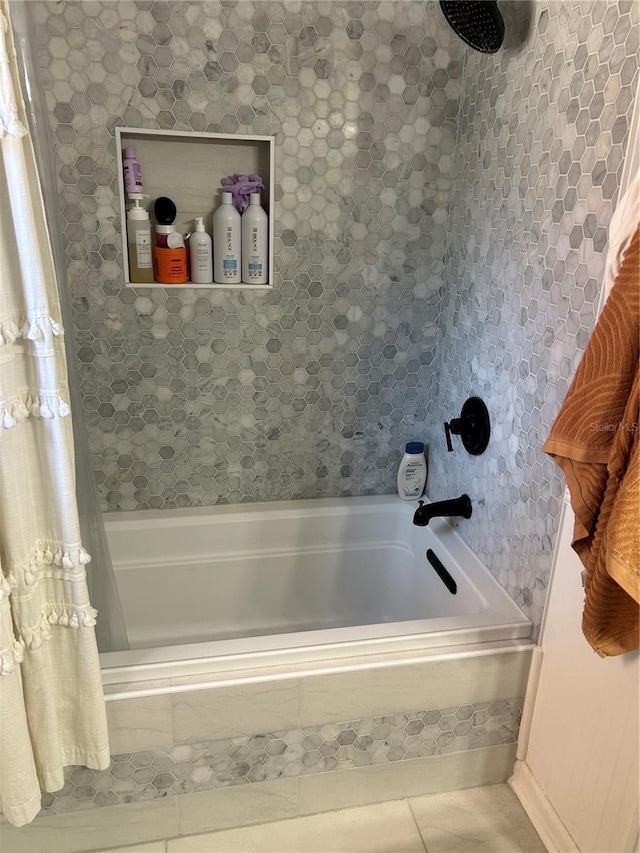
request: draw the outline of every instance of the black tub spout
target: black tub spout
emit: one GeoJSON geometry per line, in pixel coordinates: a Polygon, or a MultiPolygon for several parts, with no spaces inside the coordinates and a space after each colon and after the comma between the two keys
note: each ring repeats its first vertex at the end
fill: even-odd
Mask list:
{"type": "Polygon", "coordinates": [[[472,505],[468,494],[464,494],[458,498],[427,504],[421,501],[414,515],[413,523],[418,526],[427,526],[430,520],[436,517],[460,516],[469,519],[472,514],[472,505]]]}

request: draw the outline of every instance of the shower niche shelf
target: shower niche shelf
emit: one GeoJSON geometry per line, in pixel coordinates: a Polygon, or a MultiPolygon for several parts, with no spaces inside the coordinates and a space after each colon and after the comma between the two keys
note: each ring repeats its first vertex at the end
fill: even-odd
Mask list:
{"type": "Polygon", "coordinates": [[[115,127],[117,157],[119,201],[121,222],[125,286],[138,289],[153,288],[186,288],[267,291],[273,287],[274,191],[274,137],[161,130],[142,128],[115,127]],[[123,149],[132,146],[141,165],[144,191],[150,197],[144,200],[144,205],[150,212],[153,239],[153,201],[160,196],[168,196],[175,202],[177,210],[176,229],[181,233],[192,230],[196,216],[203,216],[206,230],[212,236],[212,217],[221,202],[222,187],[220,180],[235,173],[258,174],[263,179],[262,205],[269,217],[268,268],[268,284],[199,284],[191,282],[180,284],[151,283],[143,284],[130,282],[126,225],[127,197],[124,190],[123,167],[123,149]]]}

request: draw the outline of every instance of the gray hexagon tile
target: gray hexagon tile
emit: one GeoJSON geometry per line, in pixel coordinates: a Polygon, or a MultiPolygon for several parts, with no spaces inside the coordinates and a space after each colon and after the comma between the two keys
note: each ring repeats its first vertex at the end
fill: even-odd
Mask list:
{"type": "MultiPolygon", "coordinates": [[[[633,92],[638,87],[639,6],[630,2],[544,2],[533,5],[534,17],[524,49],[504,50],[492,58],[469,53],[464,76],[454,168],[459,178],[451,204],[444,281],[438,313],[439,339],[432,399],[430,496],[444,497],[469,492],[475,513],[458,531],[536,625],[540,625],[565,482],[541,448],[592,330],[598,303],[609,223],[620,181],[633,92]],[[446,454],[441,422],[457,415],[467,395],[481,395],[490,409],[493,432],[488,450],[482,457],[472,458],[460,449],[446,454]]],[[[515,29],[515,4],[504,4],[507,25],[515,29]]]]}
{"type": "Polygon", "coordinates": [[[310,774],[324,773],[517,742],[523,700],[518,698],[384,716],[229,739],[223,739],[117,755],[107,771],[96,771],[76,766],[65,769],[65,787],[54,794],[42,793],[43,815],[100,807],[310,774]]]}
{"type": "Polygon", "coordinates": [[[34,3],[41,70],[58,147],[59,176],[84,406],[97,480],[105,510],[125,510],[392,491],[403,442],[419,435],[427,404],[436,342],[436,307],[441,279],[464,48],[430,4],[359,2],[73,2],[34,3]],[[120,125],[276,135],[275,290],[267,294],[123,289],[113,128],[120,125]]]}
{"type": "Polygon", "coordinates": [[[638,70],[638,6],[630,0],[542,0],[534,4],[501,2],[507,25],[506,48],[490,57],[471,52],[449,29],[435,0],[304,2],[177,2],[35,2],[28,4],[35,19],[40,68],[57,148],[61,207],[74,309],[84,408],[96,477],[105,510],[121,510],[309,497],[392,492],[403,442],[426,437],[430,445],[430,496],[438,499],[469,491],[476,511],[460,532],[536,625],[540,622],[564,482],[539,450],[593,327],[609,221],[616,198],[638,70]],[[276,135],[276,288],[268,294],[123,289],[113,132],[115,125],[276,135]],[[445,453],[441,427],[473,392],[487,399],[494,425],[493,441],[484,457],[445,453]]]}

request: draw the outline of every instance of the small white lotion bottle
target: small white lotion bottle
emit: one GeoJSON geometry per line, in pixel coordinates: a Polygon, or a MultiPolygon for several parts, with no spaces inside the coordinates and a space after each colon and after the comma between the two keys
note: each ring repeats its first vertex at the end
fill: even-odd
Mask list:
{"type": "Polygon", "coordinates": [[[427,464],[424,452],[424,444],[420,442],[410,442],[406,444],[405,453],[402,458],[399,467],[397,478],[398,495],[403,500],[409,501],[418,500],[422,495],[426,484],[427,474],[427,464]]]}
{"type": "Polygon", "coordinates": [[[221,204],[215,212],[213,218],[214,274],[215,283],[226,284],[235,284],[241,282],[241,216],[232,204],[232,194],[228,192],[223,192],[221,204]]]}
{"type": "Polygon", "coordinates": [[[203,218],[198,216],[195,221],[196,227],[189,238],[191,281],[198,284],[212,284],[213,278],[212,239],[205,230],[203,218]]]}
{"type": "Polygon", "coordinates": [[[268,262],[267,258],[268,246],[268,216],[261,206],[259,193],[251,193],[250,198],[250,204],[242,214],[242,282],[248,284],[268,284],[268,262]]]}

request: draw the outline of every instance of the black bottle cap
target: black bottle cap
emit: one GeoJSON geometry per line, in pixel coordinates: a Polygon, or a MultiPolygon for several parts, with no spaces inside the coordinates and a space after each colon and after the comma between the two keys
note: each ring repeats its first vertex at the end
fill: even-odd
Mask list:
{"type": "Polygon", "coordinates": [[[176,217],[177,213],[176,207],[173,201],[167,197],[158,197],[154,204],[154,212],[157,223],[163,225],[169,225],[173,223],[176,217]]]}

